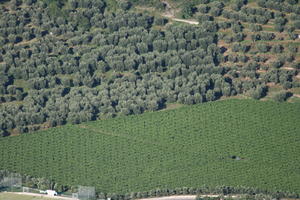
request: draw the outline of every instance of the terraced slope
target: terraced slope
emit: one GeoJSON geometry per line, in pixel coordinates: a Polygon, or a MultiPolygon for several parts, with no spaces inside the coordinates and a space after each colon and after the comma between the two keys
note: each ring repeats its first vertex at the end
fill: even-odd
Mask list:
{"type": "Polygon", "coordinates": [[[183,107],[178,109],[127,117],[104,120],[77,125],[70,125],[30,134],[0,139],[0,169],[6,169],[39,177],[45,177],[53,179],[59,183],[71,185],[95,185],[99,191],[112,192],[143,191],[157,188],[194,187],[205,185],[213,185],[248,186],[264,189],[300,192],[300,104],[266,102],[250,100],[226,100],[193,106],[183,107]]]}

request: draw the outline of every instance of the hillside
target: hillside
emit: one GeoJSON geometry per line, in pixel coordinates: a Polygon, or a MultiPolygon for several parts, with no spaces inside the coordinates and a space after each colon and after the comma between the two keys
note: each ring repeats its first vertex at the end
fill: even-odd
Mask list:
{"type": "MultiPolygon", "coordinates": [[[[111,196],[113,200],[124,200],[176,194],[237,194],[239,198],[260,200],[288,197],[300,197],[300,4],[298,0],[95,0],[0,0],[0,152],[0,181],[11,172],[21,173],[23,180],[23,185],[41,190],[52,189],[70,194],[77,191],[79,185],[96,187],[98,198],[104,199],[111,196]]],[[[0,182],[0,191],[8,189],[7,181],[0,182]]]]}
{"type": "Polygon", "coordinates": [[[44,177],[63,185],[73,186],[80,185],[96,186],[98,192],[119,193],[146,191],[154,189],[174,189],[180,187],[194,188],[205,186],[241,186],[273,191],[287,191],[300,193],[300,175],[299,171],[300,157],[300,125],[299,121],[300,109],[300,104],[266,102],[251,100],[239,100],[235,99],[208,103],[159,112],[153,112],[140,115],[103,120],[75,125],[68,125],[34,133],[0,139],[0,149],[3,153],[0,158],[0,169],[6,169],[37,177],[44,177]]]}
{"type": "Polygon", "coordinates": [[[173,103],[192,105],[235,96],[240,98],[269,99],[284,101],[291,97],[288,101],[299,102],[300,93],[299,86],[299,43],[298,34],[300,33],[299,4],[298,0],[258,1],[212,1],[208,0],[178,1],[154,1],[76,0],[61,1],[49,0],[40,1],[32,0],[1,1],[0,12],[0,136],[15,135],[67,124],[78,124],[83,122],[160,110],[173,103]],[[175,16],[180,20],[192,20],[200,23],[196,24],[174,21],[175,16]]]}

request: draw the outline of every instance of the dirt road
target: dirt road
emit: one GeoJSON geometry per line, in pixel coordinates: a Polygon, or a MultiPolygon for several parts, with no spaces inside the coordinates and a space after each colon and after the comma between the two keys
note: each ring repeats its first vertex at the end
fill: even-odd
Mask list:
{"type": "Polygon", "coordinates": [[[175,196],[159,197],[152,198],[138,199],[141,200],[194,200],[196,199],[196,195],[177,195],[179,196],[175,196]]]}
{"type": "MultiPolygon", "coordinates": [[[[160,197],[149,198],[139,199],[140,200],[195,200],[197,196],[195,195],[178,195],[174,196],[160,197]]],[[[214,194],[209,194],[205,195],[198,195],[201,197],[219,197],[222,195],[214,194]]],[[[226,195],[222,197],[226,197],[237,198],[241,196],[242,195],[226,195]]]]}
{"type": "Polygon", "coordinates": [[[198,22],[193,20],[189,20],[181,19],[175,17],[175,12],[174,7],[173,9],[169,2],[165,0],[166,1],[162,1],[162,4],[163,2],[166,6],[166,10],[164,14],[162,14],[162,16],[170,19],[174,21],[182,22],[190,24],[198,25],[200,23],[198,22]]]}
{"type": "Polygon", "coordinates": [[[51,199],[49,198],[53,199],[66,200],[77,200],[77,199],[66,197],[55,196],[51,196],[40,194],[31,193],[21,192],[6,192],[8,193],[22,195],[26,195],[30,196],[41,197],[51,199]]]}
{"type": "Polygon", "coordinates": [[[165,15],[161,15],[163,16],[170,19],[174,21],[182,22],[190,24],[197,25],[199,24],[199,22],[191,20],[188,20],[176,18],[170,15],[164,14],[165,15]]]}

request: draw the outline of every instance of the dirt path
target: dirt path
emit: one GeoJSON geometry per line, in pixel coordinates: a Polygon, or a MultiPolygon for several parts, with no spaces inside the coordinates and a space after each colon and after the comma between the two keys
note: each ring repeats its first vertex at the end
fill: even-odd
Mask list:
{"type": "Polygon", "coordinates": [[[182,22],[190,24],[197,25],[199,24],[199,22],[191,20],[187,20],[176,18],[172,16],[167,14],[163,14],[162,16],[163,16],[170,19],[174,21],[182,22]]]}
{"type": "MultiPolygon", "coordinates": [[[[148,198],[138,199],[141,200],[195,200],[197,196],[198,195],[176,195],[174,196],[160,197],[148,198]]],[[[201,197],[219,197],[222,195],[214,194],[209,194],[205,195],[199,195],[201,197]]],[[[236,198],[240,197],[240,195],[226,195],[222,197],[227,197],[236,198]]]]}
{"type": "Polygon", "coordinates": [[[172,7],[168,1],[162,1],[162,4],[163,2],[166,6],[165,16],[166,15],[170,17],[174,17],[175,16],[175,12],[173,8],[172,10],[172,7]]]}
{"type": "Polygon", "coordinates": [[[166,10],[164,14],[162,14],[162,16],[170,19],[174,21],[182,22],[190,24],[198,25],[200,23],[198,22],[193,20],[189,20],[181,19],[175,17],[175,11],[172,7],[169,2],[165,0],[166,1],[162,1],[162,4],[163,2],[166,6],[166,10]]]}
{"type": "MultiPolygon", "coordinates": [[[[165,17],[169,19],[174,21],[186,23],[194,25],[198,25],[200,23],[198,22],[193,20],[189,20],[177,18],[175,16],[175,11],[167,1],[162,1],[166,6],[166,11],[163,13],[156,13],[159,15],[163,17],[165,17]]],[[[136,6],[137,9],[141,10],[145,10],[153,12],[155,12],[155,9],[153,8],[148,8],[141,6],[136,6]]]]}
{"type": "Polygon", "coordinates": [[[289,70],[295,70],[295,68],[289,67],[282,67],[282,69],[289,70]]]}
{"type": "Polygon", "coordinates": [[[293,94],[294,97],[296,97],[300,98],[300,95],[298,94],[293,94]]]}
{"type": "Polygon", "coordinates": [[[138,199],[141,200],[194,200],[196,199],[196,195],[179,195],[178,196],[174,196],[160,197],[150,198],[138,199]]]}
{"type": "Polygon", "coordinates": [[[51,199],[49,198],[53,199],[68,200],[77,200],[77,199],[66,197],[55,196],[51,196],[40,194],[31,193],[21,192],[6,192],[8,193],[20,195],[25,195],[37,197],[46,198],[51,199]]]}

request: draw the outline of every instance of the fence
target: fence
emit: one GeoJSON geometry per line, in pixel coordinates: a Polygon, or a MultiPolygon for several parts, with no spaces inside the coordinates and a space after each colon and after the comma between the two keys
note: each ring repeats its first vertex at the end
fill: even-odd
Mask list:
{"type": "Polygon", "coordinates": [[[20,175],[18,174],[9,174],[1,178],[0,181],[0,191],[20,191],[22,186],[22,179],[20,175]]]}

